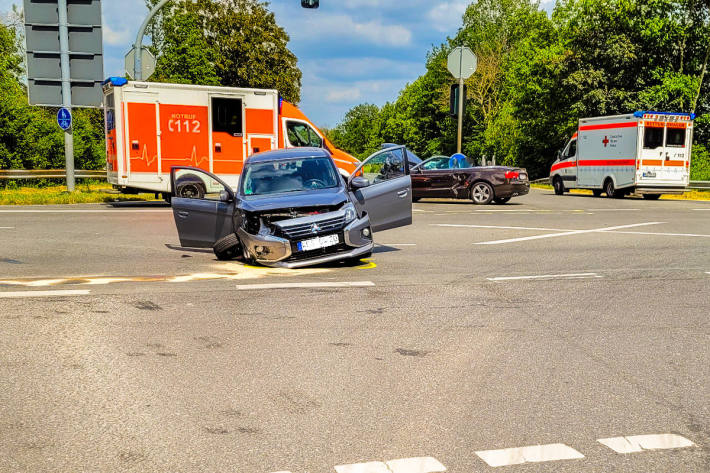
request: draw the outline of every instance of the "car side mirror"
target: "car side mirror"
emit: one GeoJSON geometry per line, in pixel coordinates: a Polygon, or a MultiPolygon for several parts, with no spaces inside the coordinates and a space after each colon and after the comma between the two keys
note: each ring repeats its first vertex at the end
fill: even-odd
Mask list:
{"type": "Polygon", "coordinates": [[[363,177],[357,176],[359,177],[355,177],[350,181],[350,185],[351,189],[355,190],[370,186],[370,184],[369,180],[363,177]]]}
{"type": "Polygon", "coordinates": [[[562,156],[562,150],[558,150],[556,154],[556,160],[560,160],[562,156]]]}
{"type": "Polygon", "coordinates": [[[222,190],[220,193],[219,197],[221,202],[227,202],[231,201],[231,197],[229,193],[225,190],[222,190]]]}

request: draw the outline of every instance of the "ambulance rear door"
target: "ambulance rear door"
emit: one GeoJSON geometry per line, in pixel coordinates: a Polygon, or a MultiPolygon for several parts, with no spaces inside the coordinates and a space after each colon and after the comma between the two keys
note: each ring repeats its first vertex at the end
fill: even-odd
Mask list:
{"type": "Polygon", "coordinates": [[[124,160],[123,172],[127,177],[126,185],[130,187],[134,186],[140,188],[160,190],[155,186],[161,183],[159,176],[160,162],[160,155],[158,93],[149,91],[125,90],[123,94],[123,111],[125,131],[124,160]]]}
{"type": "Polygon", "coordinates": [[[644,116],[641,141],[641,154],[639,166],[637,172],[637,185],[645,187],[659,186],[664,187],[684,187],[688,185],[690,159],[692,139],[692,122],[687,115],[646,113],[644,116]]]}

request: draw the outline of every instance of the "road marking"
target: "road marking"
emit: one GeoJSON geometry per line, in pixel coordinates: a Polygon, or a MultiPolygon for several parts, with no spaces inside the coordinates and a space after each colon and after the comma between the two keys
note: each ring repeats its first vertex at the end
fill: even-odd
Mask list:
{"type": "Polygon", "coordinates": [[[618,453],[624,454],[641,452],[645,450],[672,449],[691,447],[696,446],[694,443],[686,438],[676,434],[653,434],[651,435],[645,435],[618,437],[599,439],[597,441],[618,453]]]}
{"type": "Polygon", "coordinates": [[[0,227],[0,229],[15,229],[15,227],[11,227],[7,226],[8,227],[0,227]]]}
{"type": "Polygon", "coordinates": [[[585,458],[582,454],[576,450],[564,444],[550,444],[546,445],[541,445],[495,450],[479,451],[475,452],[482,460],[492,467],[496,467],[528,463],[534,463],[552,461],[578,459],[585,458]]]}
{"type": "Polygon", "coordinates": [[[431,226],[446,227],[473,228],[496,229],[515,229],[524,230],[543,231],[566,232],[571,232],[577,230],[549,228],[533,227],[509,226],[480,225],[458,224],[430,224],[431,226]]]}
{"type": "Polygon", "coordinates": [[[376,285],[371,281],[356,281],[354,282],[325,282],[303,283],[285,283],[263,284],[241,285],[235,286],[239,290],[257,290],[280,289],[295,289],[322,288],[342,288],[365,287],[372,287],[376,285]]]}
{"type": "Polygon", "coordinates": [[[710,208],[695,208],[697,209],[693,209],[691,210],[698,211],[710,211],[710,208]]]}
{"type": "Polygon", "coordinates": [[[546,275],[524,276],[502,277],[486,278],[490,281],[525,280],[550,279],[575,279],[598,278],[603,278],[596,273],[576,273],[574,274],[568,274],[546,275]]]}
{"type": "Polygon", "coordinates": [[[531,236],[510,239],[490,241],[485,242],[475,243],[477,245],[494,245],[542,239],[566,236],[589,233],[600,233],[627,228],[632,228],[641,226],[658,225],[666,222],[645,222],[647,223],[642,223],[627,225],[585,230],[565,231],[565,232],[531,236]]]}
{"type": "Polygon", "coordinates": [[[409,458],[387,461],[386,464],[392,473],[437,473],[446,471],[446,467],[433,457],[416,457],[414,458],[409,458]]]}
{"type": "Polygon", "coordinates": [[[640,235],[663,236],[673,236],[710,238],[710,235],[706,234],[695,234],[673,233],[651,232],[638,232],[616,231],[604,232],[607,233],[612,233],[623,234],[640,235]]]}
{"type": "Polygon", "coordinates": [[[38,297],[72,296],[87,295],[91,292],[88,290],[56,290],[54,291],[26,291],[4,292],[0,292],[0,298],[15,298],[38,297]]]}
{"type": "Polygon", "coordinates": [[[25,213],[114,213],[118,214],[129,213],[163,213],[172,212],[172,209],[132,209],[117,208],[113,209],[45,209],[7,210],[1,209],[0,213],[11,214],[18,213],[16,214],[25,213]]]}
{"type": "Polygon", "coordinates": [[[344,465],[339,465],[334,467],[337,473],[438,473],[446,471],[446,467],[433,457],[414,457],[394,460],[383,462],[375,461],[344,465]]]}

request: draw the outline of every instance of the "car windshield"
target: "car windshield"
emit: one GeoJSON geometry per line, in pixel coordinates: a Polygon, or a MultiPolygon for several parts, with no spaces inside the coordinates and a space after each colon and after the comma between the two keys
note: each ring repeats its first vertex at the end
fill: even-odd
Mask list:
{"type": "Polygon", "coordinates": [[[246,166],[242,183],[242,193],[247,196],[254,195],[263,195],[321,189],[337,187],[340,182],[337,171],[329,157],[309,157],[289,160],[280,160],[254,163],[246,166]]]}

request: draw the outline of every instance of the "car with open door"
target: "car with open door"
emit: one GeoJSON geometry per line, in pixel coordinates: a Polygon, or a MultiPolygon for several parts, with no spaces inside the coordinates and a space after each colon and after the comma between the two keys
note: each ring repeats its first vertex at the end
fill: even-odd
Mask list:
{"type": "Polygon", "coordinates": [[[523,168],[500,166],[478,166],[466,159],[454,159],[450,157],[437,155],[430,158],[412,168],[411,178],[412,182],[413,201],[417,201],[423,198],[440,198],[471,199],[476,205],[484,205],[494,202],[498,204],[505,204],[513,197],[528,194],[530,187],[527,171],[523,168]]]}
{"type": "Polygon", "coordinates": [[[373,232],[412,224],[411,180],[403,146],[379,150],[361,163],[347,181],[342,179],[329,152],[321,148],[296,148],[256,153],[246,160],[239,184],[235,190],[215,175],[195,167],[177,166],[171,168],[172,208],[181,245],[188,247],[212,247],[218,259],[225,260],[241,256],[245,262],[255,262],[269,266],[294,268],[340,260],[357,260],[370,256],[373,248],[373,232]]]}

